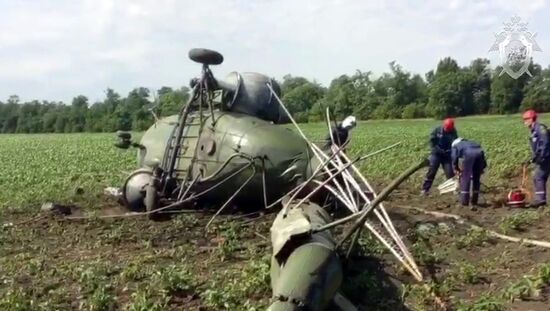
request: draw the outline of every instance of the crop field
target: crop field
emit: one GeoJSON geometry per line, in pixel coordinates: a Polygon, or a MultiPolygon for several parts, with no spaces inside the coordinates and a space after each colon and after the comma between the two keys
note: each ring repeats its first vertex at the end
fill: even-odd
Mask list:
{"type": "MultiPolygon", "coordinates": [[[[103,194],[104,187],[119,186],[136,166],[136,149],[122,150],[115,148],[115,134],[72,134],[0,135],[0,310],[265,310],[270,298],[269,267],[270,245],[269,230],[274,214],[267,214],[253,217],[225,216],[207,231],[203,228],[212,215],[203,213],[178,215],[167,221],[157,222],[139,218],[67,221],[60,216],[40,216],[40,206],[47,201],[65,204],[87,211],[116,208],[117,202],[103,194]]],[[[546,210],[511,209],[502,205],[502,198],[521,181],[521,163],[530,157],[528,134],[517,116],[457,118],[456,125],[460,136],[480,142],[485,149],[489,166],[482,178],[482,200],[488,206],[475,212],[457,207],[455,194],[438,195],[435,190],[428,198],[418,196],[425,171],[418,172],[397,190],[386,204],[399,232],[404,236],[426,279],[424,284],[416,283],[375,239],[364,232],[346,267],[347,272],[342,291],[351,301],[367,310],[450,310],[473,311],[516,310],[548,310],[547,294],[550,281],[550,251],[542,247],[506,241],[493,237],[487,230],[522,238],[550,240],[550,213],[546,210]],[[474,228],[461,223],[412,211],[411,207],[456,214],[479,225],[474,228]]],[[[361,172],[379,189],[413,163],[428,155],[428,134],[439,121],[429,120],[361,121],[353,132],[349,153],[354,156],[371,152],[399,142],[398,146],[360,163],[361,172]]],[[[303,131],[315,142],[327,134],[325,124],[302,124],[303,131]]],[[[433,190],[444,179],[440,170],[433,190]]],[[[550,119],[542,115],[542,123],[550,119]]]]}
{"type": "MultiPolygon", "coordinates": [[[[115,134],[75,134],[0,135],[0,170],[2,174],[0,181],[0,206],[18,208],[49,200],[60,200],[71,199],[75,189],[80,187],[89,195],[83,203],[93,207],[94,201],[88,201],[108,185],[119,185],[130,171],[135,169],[136,154],[133,148],[127,151],[118,149],[113,146],[116,141],[115,134]]],[[[371,178],[383,181],[396,176],[413,162],[428,154],[427,138],[431,130],[438,122],[431,120],[404,120],[402,121],[376,121],[360,122],[353,133],[353,140],[348,152],[352,155],[365,154],[401,142],[399,146],[360,164],[362,171],[371,178]]],[[[517,173],[521,162],[529,158],[528,130],[524,128],[518,115],[508,117],[478,117],[459,119],[457,128],[461,136],[480,142],[487,152],[489,168],[485,178],[497,183],[504,177],[517,173]]],[[[318,123],[300,125],[312,140],[322,139],[327,133],[325,124],[318,123]]],[[[418,175],[412,179],[418,182],[423,176],[418,175]]],[[[136,133],[134,138],[139,139],[141,133],[136,133]]]]}

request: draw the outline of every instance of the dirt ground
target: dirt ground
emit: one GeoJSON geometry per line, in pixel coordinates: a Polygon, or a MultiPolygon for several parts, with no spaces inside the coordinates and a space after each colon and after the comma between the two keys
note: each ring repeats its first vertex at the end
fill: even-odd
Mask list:
{"type": "MultiPolygon", "coordinates": [[[[0,223],[0,310],[265,310],[271,294],[269,279],[269,256],[271,252],[269,230],[275,214],[233,215],[220,216],[208,230],[204,228],[212,213],[189,213],[176,215],[165,221],[153,221],[140,217],[107,219],[65,220],[63,216],[39,213],[39,207],[30,207],[28,212],[5,212],[0,223]]],[[[484,189],[483,199],[487,206],[476,211],[457,207],[455,194],[419,196],[416,189],[406,185],[393,193],[385,206],[416,259],[426,280],[425,284],[417,284],[410,275],[400,267],[397,261],[367,234],[363,235],[349,260],[344,263],[346,275],[342,289],[345,295],[362,310],[550,310],[547,294],[547,286],[550,279],[550,250],[543,247],[505,241],[492,237],[485,231],[471,229],[468,225],[406,209],[412,207],[459,215],[484,228],[513,236],[541,240],[549,240],[550,213],[543,209],[531,210],[499,206],[506,189],[484,189]]],[[[100,210],[117,213],[118,204],[107,197],[100,210]]]]}

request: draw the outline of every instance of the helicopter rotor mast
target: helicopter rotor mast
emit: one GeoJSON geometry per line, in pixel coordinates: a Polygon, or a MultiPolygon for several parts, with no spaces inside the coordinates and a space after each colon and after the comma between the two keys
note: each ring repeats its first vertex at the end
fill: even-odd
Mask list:
{"type": "Polygon", "coordinates": [[[200,97],[199,104],[199,112],[200,122],[202,125],[203,113],[202,109],[205,102],[208,104],[211,114],[213,114],[212,100],[203,98],[210,95],[211,90],[215,88],[217,83],[210,70],[209,65],[217,65],[223,62],[223,56],[219,53],[212,50],[201,48],[194,48],[189,51],[188,55],[190,59],[198,63],[202,64],[201,78],[196,78],[191,80],[192,93],[189,99],[180,112],[179,121],[175,137],[172,138],[167,147],[173,144],[173,150],[169,156],[165,174],[166,178],[173,178],[176,163],[181,145],[181,141],[186,124],[187,118],[190,112],[191,104],[200,97]],[[175,144],[171,143],[174,138],[175,140],[175,144]]]}

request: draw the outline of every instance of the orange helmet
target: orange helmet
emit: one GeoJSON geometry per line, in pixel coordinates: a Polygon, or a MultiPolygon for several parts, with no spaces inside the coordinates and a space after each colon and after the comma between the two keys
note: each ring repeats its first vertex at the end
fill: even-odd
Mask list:
{"type": "Polygon", "coordinates": [[[522,116],[523,120],[527,120],[529,119],[535,121],[537,118],[537,113],[532,109],[528,109],[530,110],[525,111],[522,116]]]}
{"type": "Polygon", "coordinates": [[[454,120],[451,118],[446,118],[443,122],[443,129],[446,131],[450,131],[454,129],[454,120]]]}

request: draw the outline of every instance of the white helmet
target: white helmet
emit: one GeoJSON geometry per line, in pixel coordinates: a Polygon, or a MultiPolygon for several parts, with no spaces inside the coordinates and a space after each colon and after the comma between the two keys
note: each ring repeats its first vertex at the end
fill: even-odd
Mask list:
{"type": "Polygon", "coordinates": [[[458,143],[462,141],[464,139],[461,137],[459,137],[455,139],[452,143],[452,147],[455,147],[458,143]]]}
{"type": "Polygon", "coordinates": [[[349,116],[345,118],[342,123],[342,127],[348,129],[355,127],[356,123],[356,118],[353,116],[349,116]]]}

